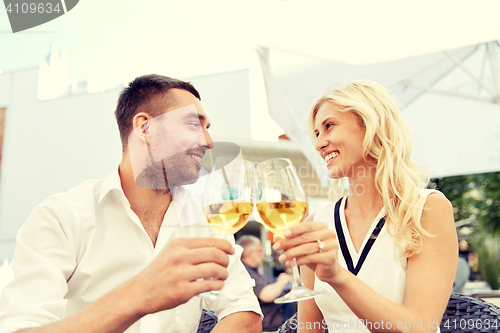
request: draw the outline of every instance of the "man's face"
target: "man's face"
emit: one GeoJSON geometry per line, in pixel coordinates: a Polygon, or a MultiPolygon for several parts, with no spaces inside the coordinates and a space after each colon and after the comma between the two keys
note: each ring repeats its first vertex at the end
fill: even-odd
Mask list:
{"type": "Polygon", "coordinates": [[[148,179],[149,188],[158,189],[165,189],[165,179],[169,187],[193,183],[197,180],[199,171],[201,167],[200,159],[204,156],[206,150],[212,148],[213,143],[208,131],[210,125],[208,117],[205,113],[198,99],[189,92],[181,89],[172,89],[168,91],[170,103],[161,115],[149,120],[148,131],[149,153],[152,163],[147,169],[144,176],[148,179]]]}
{"type": "Polygon", "coordinates": [[[254,267],[256,267],[260,266],[263,262],[265,255],[263,251],[262,246],[260,242],[256,242],[254,246],[255,246],[251,253],[253,264],[254,262],[254,267]]]}

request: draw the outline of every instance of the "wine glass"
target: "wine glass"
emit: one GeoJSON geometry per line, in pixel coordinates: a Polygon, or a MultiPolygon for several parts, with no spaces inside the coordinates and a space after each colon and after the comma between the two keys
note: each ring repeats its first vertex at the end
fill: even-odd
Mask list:
{"type": "MultiPolygon", "coordinates": [[[[307,204],[302,186],[294,168],[290,160],[282,158],[266,160],[256,166],[256,170],[257,174],[256,205],[257,210],[265,226],[274,234],[282,237],[285,230],[302,222],[306,216],[307,212],[307,204]]],[[[308,299],[320,294],[305,287],[302,282],[300,276],[295,258],[292,261],[293,281],[292,288],[289,293],[275,300],[275,303],[288,303],[308,299]]]]}
{"type": "MultiPolygon", "coordinates": [[[[224,157],[218,157],[215,162],[213,170],[208,176],[207,182],[203,198],[203,212],[210,226],[215,233],[213,237],[225,239],[230,239],[231,235],[235,233],[245,226],[253,209],[253,192],[254,167],[251,162],[238,158],[227,164],[228,160],[224,157]]],[[[224,294],[218,291],[212,291],[200,294],[200,296],[210,300],[235,301],[235,298],[224,294]]]]}

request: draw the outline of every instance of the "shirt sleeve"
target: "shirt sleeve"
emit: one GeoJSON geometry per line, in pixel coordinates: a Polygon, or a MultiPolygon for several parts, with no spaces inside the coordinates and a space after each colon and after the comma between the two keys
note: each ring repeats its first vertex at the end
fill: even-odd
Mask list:
{"type": "Polygon", "coordinates": [[[52,196],[34,210],[18,233],[16,240],[16,247],[12,262],[12,267],[14,271],[14,279],[4,288],[0,302],[0,333],[9,333],[24,328],[41,326],[63,319],[67,302],[65,297],[68,290],[67,283],[76,265],[76,257],[73,243],[76,231],[74,218],[69,208],[65,209],[60,200],[52,196]]]}
{"type": "Polygon", "coordinates": [[[260,315],[262,321],[263,315],[258,300],[253,291],[254,281],[250,276],[240,260],[241,255],[243,251],[242,247],[234,244],[234,237],[231,242],[235,248],[235,254],[230,257],[230,262],[228,266],[228,271],[229,275],[221,292],[234,297],[238,300],[233,302],[210,301],[206,301],[208,308],[217,313],[219,321],[226,316],[236,312],[245,311],[249,311],[254,312],[260,315]]]}

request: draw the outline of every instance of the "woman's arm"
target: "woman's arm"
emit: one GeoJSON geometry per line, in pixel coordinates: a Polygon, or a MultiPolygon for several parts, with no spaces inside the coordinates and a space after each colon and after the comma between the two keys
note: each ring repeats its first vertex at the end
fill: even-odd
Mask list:
{"type": "MultiPolygon", "coordinates": [[[[298,309],[297,332],[300,333],[322,333],[325,331],[323,323],[324,318],[315,301],[314,298],[298,302],[298,309]]],[[[301,276],[304,286],[309,289],[314,290],[315,272],[310,269],[306,266],[301,266],[301,276]]]]}
{"type": "Polygon", "coordinates": [[[376,323],[380,330],[373,327],[368,327],[371,332],[435,332],[438,327],[449,297],[457,266],[457,239],[451,203],[443,196],[438,194],[431,194],[427,199],[421,221],[423,228],[436,237],[424,238],[424,243],[422,251],[408,259],[407,277],[404,301],[403,305],[396,304],[384,298],[348,271],[340,266],[333,255],[337,255],[338,243],[332,240],[330,235],[326,238],[327,226],[321,223],[304,223],[290,229],[292,233],[280,242],[280,247],[287,250],[281,259],[286,262],[295,256],[299,265],[308,265],[309,269],[314,269],[318,277],[332,286],[343,300],[358,317],[366,322],[376,323]],[[326,245],[322,253],[317,252],[318,246],[314,240],[321,239],[326,245]]]}

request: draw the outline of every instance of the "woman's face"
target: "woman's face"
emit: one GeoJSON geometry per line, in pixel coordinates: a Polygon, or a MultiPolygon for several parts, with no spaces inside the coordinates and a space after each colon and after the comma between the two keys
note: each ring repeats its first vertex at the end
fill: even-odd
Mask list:
{"type": "Polygon", "coordinates": [[[316,143],[316,147],[327,166],[329,177],[335,179],[337,178],[348,177],[352,179],[369,175],[369,164],[363,159],[363,141],[365,134],[365,129],[361,126],[358,118],[353,112],[347,111],[339,111],[337,107],[325,101],[319,108],[314,121],[314,128],[317,139],[316,143]]]}

